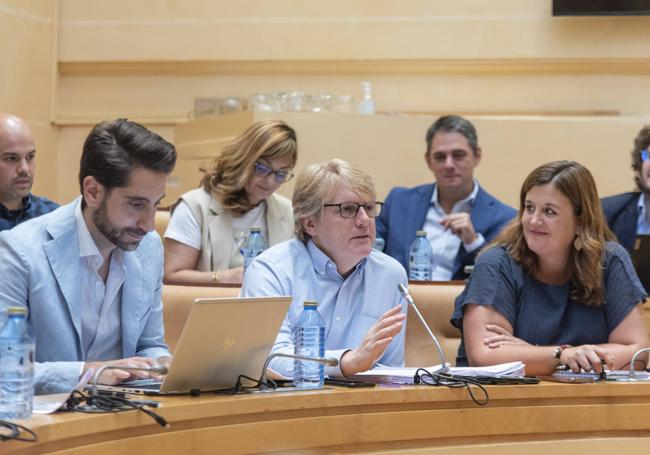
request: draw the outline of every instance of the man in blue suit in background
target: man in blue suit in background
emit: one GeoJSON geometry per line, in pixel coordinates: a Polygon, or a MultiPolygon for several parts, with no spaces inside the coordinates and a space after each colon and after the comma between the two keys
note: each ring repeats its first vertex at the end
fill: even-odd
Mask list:
{"type": "MultiPolygon", "coordinates": [[[[175,165],[176,153],[173,146],[156,134],[136,123],[126,120],[98,123],[84,142],[79,175],[81,197],[53,212],[28,221],[0,234],[0,324],[8,307],[18,306],[27,308],[36,343],[34,387],[37,394],[70,391],[85,371],[107,365],[140,368],[169,363],[171,355],[163,341],[164,332],[161,299],[163,268],[162,244],[158,235],[153,231],[155,210],[164,196],[167,177],[175,165]]],[[[147,377],[147,373],[132,373],[125,370],[106,370],[99,383],[113,384],[132,377],[147,377]]]]}
{"type": "Polygon", "coordinates": [[[491,241],[516,214],[514,209],[504,204],[483,190],[473,176],[474,168],[480,163],[481,153],[475,128],[468,120],[456,115],[448,115],[438,119],[427,131],[425,159],[437,182],[409,189],[400,187],[393,188],[388,195],[381,213],[376,221],[377,235],[385,240],[384,252],[396,259],[408,270],[409,266],[409,251],[417,230],[425,230],[433,250],[433,267],[432,280],[437,281],[463,279],[467,277],[463,267],[473,264],[477,253],[487,242],[491,241]]]}
{"type": "Polygon", "coordinates": [[[634,147],[631,153],[631,166],[634,172],[635,182],[638,190],[624,193],[604,198],[601,201],[605,216],[609,226],[623,246],[630,252],[633,248],[637,234],[650,234],[650,215],[647,209],[650,198],[650,149],[650,126],[644,126],[635,138],[634,147]]]}

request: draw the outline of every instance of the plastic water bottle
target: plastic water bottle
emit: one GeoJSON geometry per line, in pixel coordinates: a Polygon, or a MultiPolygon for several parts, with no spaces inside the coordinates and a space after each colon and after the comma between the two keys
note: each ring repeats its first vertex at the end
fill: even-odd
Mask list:
{"type": "Polygon", "coordinates": [[[261,229],[253,227],[254,228],[250,228],[250,233],[244,241],[240,250],[243,257],[243,268],[245,270],[254,258],[264,251],[267,247],[266,241],[264,239],[261,234],[261,229]]]}
{"type": "MultiPolygon", "coordinates": [[[[324,357],[325,351],[325,325],[323,320],[317,310],[318,303],[314,301],[305,301],[303,311],[293,332],[294,342],[294,354],[309,357],[324,357]]],[[[322,388],[324,384],[324,365],[320,363],[295,359],[294,362],[294,374],[293,381],[295,386],[299,388],[308,388],[313,389],[322,388]]]]}
{"type": "Polygon", "coordinates": [[[34,361],[34,340],[27,319],[27,309],[20,307],[10,307],[7,312],[8,317],[0,332],[0,419],[25,419],[30,417],[32,412],[34,361]]]}
{"type": "Polygon", "coordinates": [[[417,281],[430,281],[432,277],[432,259],[433,253],[429,240],[428,242],[426,231],[422,230],[416,231],[416,237],[410,248],[409,259],[409,279],[417,281]]]}
{"type": "Polygon", "coordinates": [[[358,111],[360,114],[371,115],[375,113],[375,103],[372,96],[372,87],[370,82],[364,80],[361,84],[363,95],[362,99],[358,105],[358,111]]]}

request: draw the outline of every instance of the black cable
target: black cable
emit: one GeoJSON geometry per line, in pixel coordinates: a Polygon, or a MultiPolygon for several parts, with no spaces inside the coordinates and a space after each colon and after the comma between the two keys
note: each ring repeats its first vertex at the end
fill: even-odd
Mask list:
{"type": "Polygon", "coordinates": [[[79,391],[74,391],[71,395],[67,402],[68,409],[79,412],[90,413],[122,412],[132,410],[139,410],[146,414],[156,421],[162,427],[170,427],[165,418],[145,407],[157,407],[151,402],[132,401],[126,398],[110,395],[101,394],[97,395],[87,395],[79,391]]]}
{"type": "Polygon", "coordinates": [[[414,376],[414,384],[423,384],[431,386],[444,386],[450,388],[466,388],[470,397],[474,403],[480,406],[486,405],[489,401],[489,394],[483,385],[475,378],[455,376],[452,374],[437,372],[432,373],[423,368],[418,368],[414,376]],[[484,399],[478,399],[475,395],[473,387],[478,388],[484,396],[484,399]]]}
{"type": "Polygon", "coordinates": [[[14,440],[18,441],[29,442],[37,442],[38,438],[34,431],[29,428],[11,421],[0,420],[0,441],[14,440]],[[10,433],[6,435],[2,429],[7,429],[10,433]],[[25,434],[30,435],[27,437],[21,436],[21,434],[25,434]]]}
{"type": "MultiPolygon", "coordinates": [[[[248,393],[252,390],[258,390],[262,388],[262,376],[258,379],[254,379],[249,376],[243,375],[245,374],[240,374],[237,378],[237,382],[235,383],[235,387],[233,387],[233,393],[248,393]],[[252,382],[256,384],[252,386],[246,386],[242,384],[242,379],[246,379],[252,382]]],[[[269,387],[269,382],[271,383],[271,387],[274,391],[278,386],[273,379],[267,379],[264,385],[265,387],[269,387]]]]}
{"type": "Polygon", "coordinates": [[[256,390],[265,390],[269,388],[275,390],[279,386],[273,379],[267,379],[266,383],[262,386],[262,377],[259,379],[255,379],[245,375],[239,375],[234,385],[231,387],[220,389],[213,389],[207,390],[193,389],[188,393],[192,396],[198,396],[204,393],[208,393],[224,395],[231,395],[246,394],[256,390]],[[255,384],[254,385],[248,386],[243,384],[243,379],[245,379],[255,384]]]}

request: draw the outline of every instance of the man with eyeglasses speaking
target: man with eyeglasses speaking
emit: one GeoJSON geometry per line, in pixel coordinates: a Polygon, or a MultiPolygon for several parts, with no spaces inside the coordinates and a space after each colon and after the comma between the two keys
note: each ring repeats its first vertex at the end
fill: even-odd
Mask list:
{"type": "MultiPolygon", "coordinates": [[[[308,166],[297,178],[292,201],[293,205],[296,238],[272,247],[257,257],[246,269],[241,296],[271,296],[291,295],[293,300],[271,352],[293,353],[292,331],[301,313],[304,301],[313,300],[319,303],[318,310],[326,325],[325,356],[339,359],[339,366],[325,366],[325,374],[336,377],[347,376],[370,369],[377,364],[396,366],[404,365],[405,314],[400,302],[398,283],[407,283],[406,271],[396,260],[371,248],[375,238],[375,219],[381,211],[382,203],[376,201],[376,191],[370,175],[337,158],[328,162],[308,166]]],[[[269,367],[283,375],[291,376],[293,369],[293,359],[275,358],[269,367]]]]}

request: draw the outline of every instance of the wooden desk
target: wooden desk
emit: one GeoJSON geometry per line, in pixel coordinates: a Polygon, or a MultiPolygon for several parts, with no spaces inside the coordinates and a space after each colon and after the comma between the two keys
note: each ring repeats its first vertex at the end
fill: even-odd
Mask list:
{"type": "Polygon", "coordinates": [[[116,414],[93,415],[70,413],[34,417],[26,423],[39,434],[38,444],[0,442],[0,453],[114,454],[131,453],[146,455],[209,453],[258,453],[262,452],[301,453],[328,453],[334,451],[341,453],[406,453],[505,454],[525,451],[527,455],[546,453],[602,453],[614,449],[646,454],[650,445],[650,384],[634,383],[581,384],[577,385],[543,383],[539,385],[489,387],[490,403],[482,408],[470,401],[465,390],[428,387],[384,388],[351,390],[338,388],[312,392],[263,394],[232,397],[214,396],[163,398],[159,411],[171,424],[170,429],[162,429],[144,414],[132,411],[116,414]]]}

